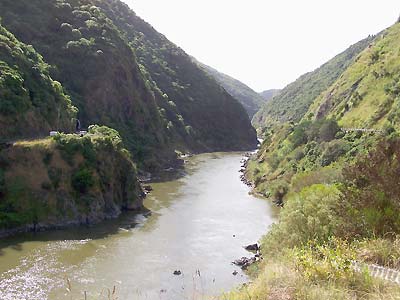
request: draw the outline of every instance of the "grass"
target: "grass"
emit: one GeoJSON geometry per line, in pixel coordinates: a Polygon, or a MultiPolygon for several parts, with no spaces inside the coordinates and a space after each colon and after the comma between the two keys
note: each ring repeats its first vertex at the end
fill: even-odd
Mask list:
{"type": "Polygon", "coordinates": [[[395,80],[400,68],[400,44],[398,38],[400,31],[400,24],[396,24],[384,32],[384,37],[378,37],[371,46],[364,50],[359,56],[355,63],[350,66],[339,78],[332,86],[319,96],[309,109],[308,114],[312,113],[315,115],[319,108],[329,102],[333,104],[326,116],[336,118],[342,127],[361,127],[372,128],[386,124],[381,119],[388,122],[389,112],[391,105],[384,110],[380,117],[375,116],[384,105],[388,105],[387,99],[395,96],[388,94],[385,88],[395,80]],[[347,110],[343,109],[347,106],[347,110]]]}
{"type": "MultiPolygon", "coordinates": [[[[286,250],[280,253],[270,255],[259,266],[260,272],[253,282],[229,293],[219,296],[217,300],[288,300],[297,299],[318,300],[322,299],[326,300],[330,299],[335,300],[348,300],[363,299],[367,300],[387,299],[391,300],[400,299],[400,287],[391,283],[372,278],[366,273],[356,273],[349,269],[343,268],[341,272],[337,272],[338,268],[336,267],[337,259],[341,254],[336,253],[329,258],[313,254],[313,250],[302,248],[304,249],[286,250]],[[305,256],[312,261],[308,266],[299,266],[299,257],[305,256]],[[336,273],[331,271],[336,268],[336,273]]],[[[323,250],[327,253],[333,251],[331,247],[327,247],[323,250]]]]}

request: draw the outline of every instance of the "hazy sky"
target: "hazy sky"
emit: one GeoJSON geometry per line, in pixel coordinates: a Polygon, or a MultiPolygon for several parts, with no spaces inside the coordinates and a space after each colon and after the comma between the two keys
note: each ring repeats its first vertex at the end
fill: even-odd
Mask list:
{"type": "Polygon", "coordinates": [[[400,0],[329,0],[249,0],[245,1],[235,0],[123,0],[139,15],[174,43],[199,60],[215,68],[244,82],[257,91],[273,88],[281,88],[293,81],[305,72],[311,71],[348,47],[370,34],[374,34],[395,23],[400,13],[400,0]]]}

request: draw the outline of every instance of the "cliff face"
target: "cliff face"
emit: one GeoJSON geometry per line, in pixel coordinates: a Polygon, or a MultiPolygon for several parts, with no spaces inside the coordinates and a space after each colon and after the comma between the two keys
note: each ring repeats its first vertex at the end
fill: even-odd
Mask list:
{"type": "Polygon", "coordinates": [[[122,146],[121,139],[116,131],[109,128],[94,126],[84,138],[77,135],[59,135],[53,138],[22,142],[18,142],[13,145],[3,146],[0,157],[0,233],[21,230],[43,229],[76,224],[90,224],[118,216],[124,210],[136,210],[142,208],[142,197],[143,193],[137,180],[136,168],[131,160],[128,152],[122,146]]]}

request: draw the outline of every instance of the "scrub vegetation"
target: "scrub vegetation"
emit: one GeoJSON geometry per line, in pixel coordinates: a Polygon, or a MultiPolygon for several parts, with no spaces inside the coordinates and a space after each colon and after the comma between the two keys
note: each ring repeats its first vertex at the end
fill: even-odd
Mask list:
{"type": "Polygon", "coordinates": [[[316,75],[315,85],[302,84],[296,92],[292,89],[300,80],[290,85],[271,101],[272,106],[260,113],[265,115],[259,129],[264,141],[258,154],[249,161],[245,174],[254,184],[255,192],[269,198],[283,206],[278,221],[260,243],[264,260],[252,268],[254,282],[236,292],[226,295],[226,299],[400,299],[400,289],[398,285],[372,278],[367,269],[357,273],[350,265],[354,261],[398,269],[400,256],[397,250],[400,232],[400,191],[397,184],[399,168],[400,144],[396,80],[400,65],[399,46],[399,24],[397,23],[373,38],[369,38],[353,46],[347,62],[343,65],[335,67],[329,74],[336,74],[327,81],[319,72],[328,66],[334,66],[331,61],[313,73],[303,75],[301,79],[316,75]],[[285,90],[294,92],[289,98],[295,110],[274,111],[274,102],[281,98],[283,110],[285,90]]]}

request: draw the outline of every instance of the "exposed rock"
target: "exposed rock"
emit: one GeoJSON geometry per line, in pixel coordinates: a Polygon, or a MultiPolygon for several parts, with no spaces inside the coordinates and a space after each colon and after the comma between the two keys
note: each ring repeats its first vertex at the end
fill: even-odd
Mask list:
{"type": "Polygon", "coordinates": [[[245,246],[245,249],[248,251],[258,251],[260,248],[257,243],[255,244],[251,244],[247,246],[245,246]]]}
{"type": "Polygon", "coordinates": [[[241,269],[246,270],[249,266],[257,261],[258,260],[254,257],[251,258],[243,257],[240,259],[238,259],[232,262],[233,264],[241,267],[241,269]]]}
{"type": "Polygon", "coordinates": [[[179,270],[175,270],[173,273],[173,275],[174,275],[178,276],[182,274],[183,273],[179,270]]]}

